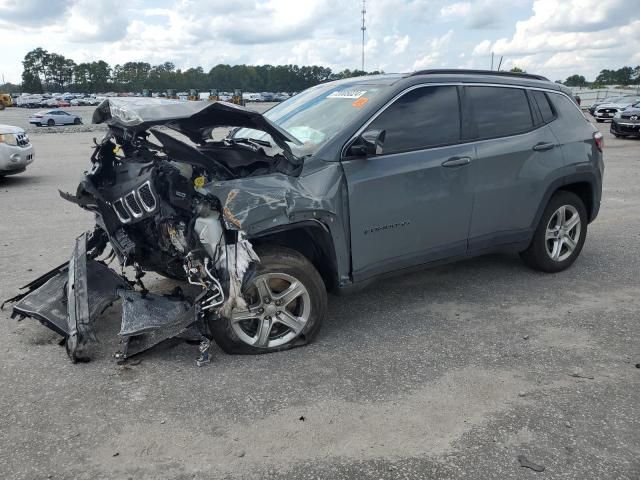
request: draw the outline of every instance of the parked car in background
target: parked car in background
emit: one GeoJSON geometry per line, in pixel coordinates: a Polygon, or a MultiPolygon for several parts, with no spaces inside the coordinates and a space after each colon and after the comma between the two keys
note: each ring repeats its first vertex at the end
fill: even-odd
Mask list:
{"type": "Polygon", "coordinates": [[[286,93],[284,92],[279,92],[274,95],[273,101],[275,101],[279,102],[287,100],[287,99],[291,97],[286,93]]]}
{"type": "Polygon", "coordinates": [[[29,123],[39,126],[45,125],[51,127],[57,125],[66,125],[73,124],[78,125],[82,123],[82,118],[79,116],[71,113],[56,109],[37,112],[29,117],[29,123]]]}
{"type": "Polygon", "coordinates": [[[610,131],[614,136],[619,137],[640,136],[640,102],[639,102],[619,112],[613,117],[610,129],[610,131]]]}
{"type": "Polygon", "coordinates": [[[622,111],[628,107],[640,101],[640,96],[623,96],[625,97],[620,97],[613,102],[602,104],[597,107],[594,112],[593,115],[597,122],[600,123],[613,118],[617,113],[622,111]]]}
{"type": "Polygon", "coordinates": [[[614,103],[618,100],[622,98],[621,96],[613,96],[611,97],[607,97],[605,98],[592,103],[588,110],[589,110],[589,113],[593,116],[595,112],[596,108],[603,104],[614,103]]]}
{"type": "Polygon", "coordinates": [[[33,147],[30,143],[29,139],[24,130],[18,127],[0,124],[0,177],[11,175],[23,172],[29,164],[33,162],[34,152],[33,147]]]}

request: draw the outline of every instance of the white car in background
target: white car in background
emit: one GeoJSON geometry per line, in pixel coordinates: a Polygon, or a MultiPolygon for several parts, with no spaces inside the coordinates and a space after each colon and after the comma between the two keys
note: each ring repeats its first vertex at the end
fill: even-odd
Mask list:
{"type": "Polygon", "coordinates": [[[33,162],[34,154],[33,146],[30,143],[29,139],[24,130],[18,127],[0,124],[0,177],[20,173],[24,171],[29,164],[33,162]]]}
{"type": "Polygon", "coordinates": [[[51,127],[57,125],[80,125],[82,122],[82,118],[77,115],[58,109],[54,109],[37,112],[29,117],[29,123],[39,126],[47,125],[51,127]]]}
{"type": "Polygon", "coordinates": [[[600,104],[595,109],[593,115],[597,122],[601,123],[607,120],[611,120],[616,115],[632,105],[640,101],[640,96],[623,96],[625,97],[620,97],[613,102],[600,104]]]}

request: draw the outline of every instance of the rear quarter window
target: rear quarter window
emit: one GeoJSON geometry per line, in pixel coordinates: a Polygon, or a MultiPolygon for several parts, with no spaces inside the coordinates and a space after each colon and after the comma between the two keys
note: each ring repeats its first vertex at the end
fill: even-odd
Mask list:
{"type": "Polygon", "coordinates": [[[555,115],[550,104],[546,94],[541,91],[533,91],[531,92],[534,102],[538,108],[542,116],[544,123],[548,123],[552,121],[555,117],[555,115]]]}
{"type": "Polygon", "coordinates": [[[533,120],[525,89],[516,88],[472,86],[474,87],[466,87],[466,98],[471,108],[478,138],[482,139],[500,137],[522,133],[533,129],[533,120]]]}
{"type": "Polygon", "coordinates": [[[588,121],[574,102],[562,94],[550,93],[548,97],[551,101],[559,117],[570,122],[579,122],[583,124],[588,121]]]}

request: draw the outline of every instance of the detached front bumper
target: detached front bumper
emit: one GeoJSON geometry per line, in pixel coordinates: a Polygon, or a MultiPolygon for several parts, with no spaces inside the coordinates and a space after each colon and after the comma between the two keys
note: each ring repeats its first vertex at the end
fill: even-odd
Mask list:
{"type": "Polygon", "coordinates": [[[88,342],[96,341],[92,323],[106,308],[118,298],[118,290],[131,288],[126,281],[103,263],[87,258],[87,238],[85,233],[78,238],[70,261],[54,269],[22,288],[28,291],[8,300],[8,302],[17,302],[13,307],[12,318],[17,316],[34,318],[66,339],[67,354],[74,362],[84,359],[83,348],[88,342]]]}
{"type": "Polygon", "coordinates": [[[169,295],[158,295],[145,291],[133,291],[132,283],[101,262],[91,258],[86,254],[95,245],[85,232],[78,238],[70,260],[21,288],[24,292],[4,302],[14,303],[11,318],[32,318],[64,337],[67,354],[74,363],[89,360],[88,345],[97,341],[93,325],[103,312],[113,303],[119,299],[123,301],[121,330],[119,334],[121,341],[121,351],[115,354],[117,359],[124,360],[148,349],[169,338],[182,335],[202,342],[198,365],[208,363],[208,347],[211,343],[203,334],[203,330],[195,304],[180,293],[169,295]]]}
{"type": "Polygon", "coordinates": [[[0,175],[9,175],[19,173],[25,170],[27,166],[33,162],[34,158],[34,150],[32,144],[24,147],[9,145],[5,143],[0,143],[0,175]]]}

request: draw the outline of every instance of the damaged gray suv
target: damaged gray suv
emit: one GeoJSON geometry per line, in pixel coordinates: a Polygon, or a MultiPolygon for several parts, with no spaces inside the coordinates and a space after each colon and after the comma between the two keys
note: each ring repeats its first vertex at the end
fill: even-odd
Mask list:
{"type": "Polygon", "coordinates": [[[317,335],[327,311],[327,291],[347,290],[392,272],[499,251],[517,251],[529,266],[549,273],[569,268],[581,252],[589,223],[595,219],[600,206],[603,166],[601,134],[587,121],[564,87],[534,75],[458,70],[435,70],[412,73],[362,77],[317,85],[272,108],[264,115],[224,102],[182,102],[173,100],[110,98],[98,106],[92,121],[109,125],[108,135],[95,145],[90,164],[74,194],[60,193],[64,198],[95,214],[96,227],[78,237],[70,260],[24,287],[24,292],[12,299],[14,316],[35,318],[64,337],[68,355],[75,361],[90,358],[96,320],[112,302],[122,299],[121,349],[116,356],[123,360],[171,337],[187,337],[200,341],[198,364],[206,364],[211,339],[229,353],[257,353],[281,350],[308,343],[317,335]],[[164,295],[148,291],[141,278],[151,271],[192,285],[164,295]]]}

